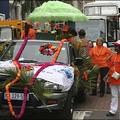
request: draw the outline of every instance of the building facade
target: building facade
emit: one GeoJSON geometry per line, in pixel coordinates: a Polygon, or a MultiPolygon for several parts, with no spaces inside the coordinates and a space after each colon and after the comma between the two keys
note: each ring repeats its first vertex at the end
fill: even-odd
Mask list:
{"type": "MultiPolygon", "coordinates": [[[[27,17],[34,9],[35,8],[41,5],[43,2],[47,1],[49,0],[9,0],[9,18],[12,19],[18,19],[22,20],[21,19],[23,20],[27,18],[27,17]]],[[[82,11],[83,10],[83,6],[85,3],[95,1],[93,0],[59,0],[70,4],[71,4],[82,11]]]]}
{"type": "Polygon", "coordinates": [[[7,19],[10,18],[9,13],[10,12],[9,9],[9,0],[0,0],[0,12],[1,14],[5,14],[5,18],[7,19]]]}

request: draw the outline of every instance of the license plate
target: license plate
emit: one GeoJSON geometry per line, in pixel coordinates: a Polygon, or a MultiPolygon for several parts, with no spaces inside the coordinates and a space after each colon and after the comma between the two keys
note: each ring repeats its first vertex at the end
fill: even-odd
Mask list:
{"type": "MultiPolygon", "coordinates": [[[[23,100],[24,98],[24,94],[22,93],[10,93],[10,96],[11,100],[23,100]]],[[[5,92],[4,94],[4,99],[6,100],[7,99],[6,94],[5,92]]],[[[27,101],[29,101],[29,94],[27,94],[27,101]]]]}

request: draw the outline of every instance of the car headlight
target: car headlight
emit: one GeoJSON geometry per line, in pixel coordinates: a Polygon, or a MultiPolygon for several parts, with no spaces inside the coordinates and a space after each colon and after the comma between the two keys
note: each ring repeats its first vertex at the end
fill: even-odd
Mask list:
{"type": "Polygon", "coordinates": [[[61,85],[56,84],[51,82],[45,82],[44,85],[44,89],[47,89],[55,91],[63,91],[64,87],[61,85]]]}

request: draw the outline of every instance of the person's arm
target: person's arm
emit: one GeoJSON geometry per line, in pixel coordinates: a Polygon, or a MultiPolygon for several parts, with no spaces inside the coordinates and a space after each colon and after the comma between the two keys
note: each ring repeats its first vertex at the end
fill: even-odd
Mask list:
{"type": "Polygon", "coordinates": [[[109,62],[111,58],[113,53],[112,52],[109,48],[107,50],[106,57],[105,61],[108,62],[109,62]]]}
{"type": "Polygon", "coordinates": [[[112,53],[107,57],[106,61],[108,64],[109,70],[105,77],[102,79],[105,81],[107,81],[109,77],[109,73],[112,63],[111,65],[112,61],[111,63],[112,53]]]}
{"type": "Polygon", "coordinates": [[[36,31],[34,29],[33,34],[33,38],[36,39],[36,31]]]}
{"type": "Polygon", "coordinates": [[[32,39],[36,39],[36,31],[35,30],[31,28],[29,32],[29,38],[32,39]]]}

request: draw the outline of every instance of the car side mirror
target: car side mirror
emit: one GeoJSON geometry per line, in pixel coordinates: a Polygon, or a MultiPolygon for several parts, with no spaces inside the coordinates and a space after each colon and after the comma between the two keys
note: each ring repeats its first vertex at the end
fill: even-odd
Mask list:
{"type": "Polygon", "coordinates": [[[84,63],[83,58],[75,58],[74,64],[78,66],[80,66],[84,63]]]}

